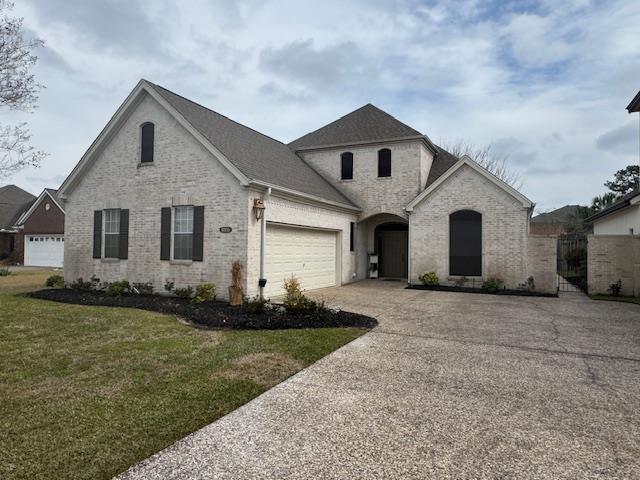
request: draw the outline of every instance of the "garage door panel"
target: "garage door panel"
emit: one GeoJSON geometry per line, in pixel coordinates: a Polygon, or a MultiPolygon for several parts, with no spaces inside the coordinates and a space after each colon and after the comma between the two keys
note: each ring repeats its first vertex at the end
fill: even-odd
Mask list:
{"type": "Polygon", "coordinates": [[[265,291],[267,296],[275,296],[284,293],[282,287],[284,279],[294,275],[299,279],[303,289],[308,290],[336,285],[336,274],[337,234],[334,232],[276,225],[267,225],[265,268],[268,281],[265,291]]]}
{"type": "Polygon", "coordinates": [[[27,266],[52,267],[62,267],[64,255],[64,237],[59,235],[25,235],[24,240],[24,264],[27,266]]]}

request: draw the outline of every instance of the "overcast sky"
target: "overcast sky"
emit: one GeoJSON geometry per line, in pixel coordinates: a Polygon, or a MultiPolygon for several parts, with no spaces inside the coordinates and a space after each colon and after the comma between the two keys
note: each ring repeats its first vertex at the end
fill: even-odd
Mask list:
{"type": "MultiPolygon", "coordinates": [[[[510,154],[510,164],[524,175],[523,191],[542,211],[569,203],[588,203],[593,195],[606,191],[602,185],[617,169],[638,161],[638,115],[629,115],[624,109],[640,88],[640,1],[551,0],[527,1],[357,1],[175,0],[16,0],[15,13],[24,17],[27,30],[45,41],[36,70],[37,80],[47,87],[41,93],[39,110],[26,117],[32,128],[34,145],[50,154],[40,169],[26,169],[7,180],[37,194],[43,187],[58,187],[139,79],[146,78],[286,143],[370,102],[439,142],[463,139],[479,146],[489,144],[510,154]]],[[[3,113],[0,122],[17,121],[16,115],[3,113]]]]}

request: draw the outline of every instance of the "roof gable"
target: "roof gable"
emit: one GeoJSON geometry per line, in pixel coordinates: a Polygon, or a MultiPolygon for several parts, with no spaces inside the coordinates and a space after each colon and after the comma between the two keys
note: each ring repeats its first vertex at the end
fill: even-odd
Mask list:
{"type": "Polygon", "coordinates": [[[406,139],[425,139],[430,146],[432,145],[428,138],[418,131],[398,120],[389,114],[369,103],[350,113],[328,124],[289,143],[290,147],[295,150],[299,150],[344,145],[350,145],[373,142],[406,139]]]}
{"type": "Polygon", "coordinates": [[[257,183],[285,189],[352,208],[357,209],[347,198],[314,170],[284,144],[170,91],[145,80],[141,80],[114,115],[61,186],[58,194],[63,198],[81,177],[85,167],[92,163],[93,159],[103,146],[136,106],[142,95],[149,94],[162,106],[217,158],[242,184],[257,183]]]}
{"type": "Polygon", "coordinates": [[[65,213],[64,209],[59,202],[59,200],[56,195],[57,191],[58,190],[45,188],[41,193],[35,200],[31,202],[29,208],[22,212],[15,222],[13,226],[20,226],[24,224],[32,213],[33,213],[45,198],[49,199],[54,203],[55,207],[59,209],[63,214],[65,213]]]}
{"type": "Polygon", "coordinates": [[[11,229],[14,225],[22,213],[35,201],[36,197],[30,193],[14,185],[7,185],[0,188],[0,230],[5,229],[11,229]]]}
{"type": "Polygon", "coordinates": [[[476,172],[484,177],[522,203],[523,207],[527,208],[531,208],[535,205],[528,198],[506,183],[472,160],[469,156],[465,155],[458,160],[452,167],[447,170],[433,182],[413,200],[405,207],[406,211],[411,212],[420,203],[456,172],[461,168],[466,165],[476,172]]]}
{"type": "Polygon", "coordinates": [[[434,157],[428,176],[425,186],[425,188],[432,184],[458,162],[459,158],[448,152],[440,147],[438,147],[438,153],[434,157]]]}
{"type": "Polygon", "coordinates": [[[640,112],[640,90],[626,108],[628,111],[628,113],[640,112]]]}

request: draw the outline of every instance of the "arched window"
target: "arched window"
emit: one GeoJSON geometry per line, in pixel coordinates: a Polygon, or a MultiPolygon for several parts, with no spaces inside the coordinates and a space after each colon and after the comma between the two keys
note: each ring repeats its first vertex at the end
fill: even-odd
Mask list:
{"type": "Polygon", "coordinates": [[[345,152],[341,154],[341,179],[346,180],[353,179],[353,154],[350,152],[345,152]]]}
{"type": "Polygon", "coordinates": [[[154,158],[154,123],[146,122],[141,127],[141,155],[140,159],[141,163],[153,162],[154,158]]]}
{"type": "Polygon", "coordinates": [[[378,151],[378,177],[391,177],[391,150],[387,148],[378,151]]]}
{"type": "Polygon", "coordinates": [[[482,276],[482,214],[471,210],[461,210],[455,212],[450,215],[449,223],[450,227],[450,260],[449,265],[450,275],[469,276],[482,276]]]}

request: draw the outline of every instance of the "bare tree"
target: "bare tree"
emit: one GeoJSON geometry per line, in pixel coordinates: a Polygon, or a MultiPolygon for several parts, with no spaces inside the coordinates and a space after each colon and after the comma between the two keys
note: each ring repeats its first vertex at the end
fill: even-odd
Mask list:
{"type": "Polygon", "coordinates": [[[523,185],[523,180],[519,171],[513,169],[508,163],[510,156],[509,152],[496,152],[491,144],[483,147],[478,147],[464,140],[459,140],[452,142],[444,140],[441,144],[442,148],[446,150],[453,155],[459,158],[466,155],[497,177],[514,188],[519,190],[523,185]]]}
{"type": "MultiPolygon", "coordinates": [[[[36,82],[32,70],[38,58],[31,51],[43,45],[43,41],[38,39],[24,39],[23,18],[10,17],[9,13],[13,8],[14,4],[6,0],[0,0],[0,107],[26,112],[31,112],[36,108],[39,90],[42,86],[36,82]]],[[[16,125],[0,125],[0,178],[4,178],[28,166],[38,166],[46,154],[35,149],[30,143],[31,135],[26,123],[21,123],[16,125]]]]}

